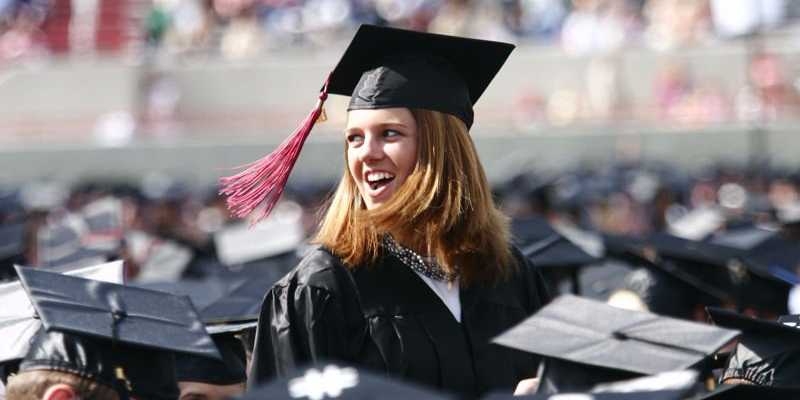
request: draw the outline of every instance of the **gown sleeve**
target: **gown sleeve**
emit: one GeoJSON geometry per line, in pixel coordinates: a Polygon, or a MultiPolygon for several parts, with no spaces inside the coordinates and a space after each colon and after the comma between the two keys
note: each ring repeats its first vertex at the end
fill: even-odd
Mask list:
{"type": "Polygon", "coordinates": [[[322,360],[348,360],[347,323],[352,318],[346,318],[344,310],[340,301],[341,293],[336,293],[331,284],[329,274],[319,273],[315,279],[322,282],[312,283],[295,271],[277,283],[266,295],[263,302],[256,334],[248,381],[248,386],[252,387],[277,377],[285,376],[295,368],[322,360]]]}

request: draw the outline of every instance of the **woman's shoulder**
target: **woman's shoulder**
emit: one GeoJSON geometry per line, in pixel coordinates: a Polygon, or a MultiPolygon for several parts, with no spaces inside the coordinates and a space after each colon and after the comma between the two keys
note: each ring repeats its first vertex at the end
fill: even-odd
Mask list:
{"type": "Polygon", "coordinates": [[[328,290],[333,290],[341,286],[340,282],[344,279],[347,279],[349,272],[345,267],[341,259],[324,247],[320,246],[313,246],[308,249],[297,266],[284,277],[275,284],[275,288],[296,287],[310,287],[328,290]]]}

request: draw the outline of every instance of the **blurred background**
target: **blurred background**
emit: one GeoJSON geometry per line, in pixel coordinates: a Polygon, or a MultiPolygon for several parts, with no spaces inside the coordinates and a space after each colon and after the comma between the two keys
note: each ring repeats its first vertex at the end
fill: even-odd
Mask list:
{"type": "MultiPolygon", "coordinates": [[[[664,231],[693,240],[703,240],[733,221],[770,225],[786,234],[800,218],[800,138],[795,129],[800,113],[800,1],[779,0],[0,0],[0,221],[6,232],[6,252],[27,265],[73,263],[87,256],[85,249],[110,238],[114,249],[125,238],[125,256],[132,261],[131,279],[141,279],[155,247],[176,243],[167,259],[184,261],[158,277],[166,280],[215,274],[225,244],[247,240],[216,237],[232,224],[216,191],[216,179],[265,154],[289,135],[313,106],[324,77],[332,69],[359,24],[367,23],[512,42],[519,46],[477,106],[472,134],[500,203],[512,217],[543,216],[553,224],[606,234],[638,236],[664,231]],[[692,220],[698,210],[712,212],[692,220]],[[91,217],[109,215],[107,223],[91,217]]],[[[314,229],[318,208],[341,173],[345,98],[332,98],[326,105],[328,121],[317,125],[291,178],[282,223],[300,226],[299,240],[314,229]]],[[[798,258],[781,263],[784,281],[793,281],[798,258]]],[[[230,267],[268,254],[222,260],[230,267]]],[[[596,292],[606,294],[611,286],[598,286],[596,292]]],[[[287,233],[284,224],[269,228],[287,233]]],[[[581,246],[592,254],[591,242],[581,246]]]]}

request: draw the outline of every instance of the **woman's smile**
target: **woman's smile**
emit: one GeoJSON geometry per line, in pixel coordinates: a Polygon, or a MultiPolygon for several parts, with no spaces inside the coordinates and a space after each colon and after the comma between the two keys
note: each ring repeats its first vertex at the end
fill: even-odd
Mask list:
{"type": "Polygon", "coordinates": [[[348,168],[351,175],[367,208],[371,209],[386,202],[399,188],[414,169],[417,159],[417,129],[416,122],[409,109],[401,108],[390,108],[374,110],[353,110],[348,115],[348,124],[345,132],[348,168]]]}

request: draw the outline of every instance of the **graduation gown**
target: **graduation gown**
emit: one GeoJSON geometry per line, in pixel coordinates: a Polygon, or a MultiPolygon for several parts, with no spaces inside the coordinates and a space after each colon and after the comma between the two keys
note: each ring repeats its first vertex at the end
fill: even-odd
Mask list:
{"type": "Polygon", "coordinates": [[[385,373],[392,376],[469,397],[475,397],[487,391],[499,389],[511,392],[519,381],[536,375],[539,359],[535,356],[489,343],[491,339],[519,322],[542,307],[548,298],[541,276],[518,251],[514,251],[519,267],[509,280],[492,285],[475,284],[460,290],[461,318],[460,324],[441,300],[416,273],[391,254],[385,255],[377,265],[348,270],[339,259],[323,247],[311,251],[293,271],[276,283],[265,296],[257,329],[249,385],[261,384],[274,377],[287,375],[293,368],[319,361],[332,360],[385,373]]]}

